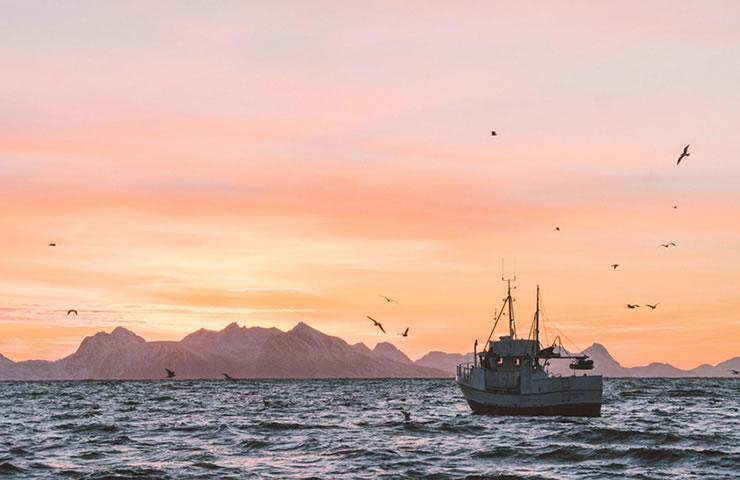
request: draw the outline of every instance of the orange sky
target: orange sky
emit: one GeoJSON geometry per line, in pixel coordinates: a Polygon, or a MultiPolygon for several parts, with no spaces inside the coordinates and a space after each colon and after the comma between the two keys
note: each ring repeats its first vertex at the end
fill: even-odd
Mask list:
{"type": "Polygon", "coordinates": [[[466,5],[320,2],[222,3],[218,9],[204,3],[84,2],[73,12],[59,5],[9,1],[0,5],[0,229],[0,353],[12,359],[56,359],[73,352],[83,337],[121,324],[150,340],[178,339],[200,327],[219,329],[231,322],[288,329],[301,321],[353,343],[391,341],[414,359],[431,350],[465,352],[487,335],[506,286],[500,282],[502,256],[509,276],[516,273],[519,332],[529,331],[536,284],[541,286],[546,317],[581,348],[599,341],[626,367],[660,360],[686,369],[739,355],[740,323],[740,146],[735,129],[740,122],[740,36],[737,3],[627,2],[617,10],[602,2],[578,2],[566,11],[553,3],[532,10],[516,4],[470,3],[466,5]],[[626,303],[661,303],[656,310],[624,308],[626,303]],[[390,335],[382,335],[364,316],[381,319],[390,335]],[[676,157],[688,142],[692,154],[676,167],[676,157]],[[400,304],[385,304],[379,293],[396,298],[400,304]],[[67,308],[78,308],[80,316],[65,316],[67,308]],[[393,335],[409,326],[409,338],[393,335]],[[673,240],[678,248],[656,248],[673,240]]]}

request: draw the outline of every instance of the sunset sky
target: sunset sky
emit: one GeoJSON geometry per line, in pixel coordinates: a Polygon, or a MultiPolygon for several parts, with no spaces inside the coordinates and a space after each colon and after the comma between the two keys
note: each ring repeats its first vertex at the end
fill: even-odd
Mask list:
{"type": "Polygon", "coordinates": [[[177,340],[199,328],[220,329],[231,323],[289,329],[300,321],[352,343],[390,341],[414,359],[430,351],[465,352],[487,337],[506,290],[500,276],[516,276],[518,331],[526,335],[533,315],[536,284],[540,285],[550,341],[557,326],[580,349],[598,341],[625,367],[661,361],[686,369],[740,355],[740,2],[719,2],[488,2],[9,1],[0,0],[0,353],[14,360],[57,359],[73,353],[84,336],[123,325],[149,340],[177,340]],[[626,303],[657,303],[659,308],[626,309],[626,303]],[[382,321],[389,335],[373,327],[366,314],[382,321]],[[686,143],[692,156],[675,163],[686,143]],[[409,338],[396,336],[409,326],[409,338]]]}

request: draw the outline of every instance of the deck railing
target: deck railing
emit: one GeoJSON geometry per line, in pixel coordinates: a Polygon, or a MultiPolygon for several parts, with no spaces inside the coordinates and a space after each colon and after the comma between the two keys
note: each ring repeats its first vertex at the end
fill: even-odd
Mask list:
{"type": "Polygon", "coordinates": [[[467,380],[471,377],[472,369],[474,364],[470,362],[464,363],[457,365],[457,377],[460,379],[467,380]]]}

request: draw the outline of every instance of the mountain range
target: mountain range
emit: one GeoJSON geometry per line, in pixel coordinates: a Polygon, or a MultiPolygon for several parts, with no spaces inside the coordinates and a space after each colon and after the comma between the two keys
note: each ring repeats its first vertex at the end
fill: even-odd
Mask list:
{"type": "Polygon", "coordinates": [[[223,372],[234,378],[286,378],[449,377],[448,373],[434,368],[416,364],[390,343],[380,343],[372,350],[363,344],[350,345],[340,338],[324,334],[301,322],[289,331],[284,332],[276,328],[242,327],[232,323],[220,331],[201,329],[188,335],[179,341],[149,341],[122,327],[117,327],[110,333],[100,332],[83,340],[75,353],[57,361],[34,360],[13,362],[0,354],[0,380],[117,379],[156,379],[165,377],[165,369],[173,370],[178,378],[222,378],[223,372]]]}
{"type": "MultiPolygon", "coordinates": [[[[669,364],[653,362],[646,366],[630,367],[624,367],[612,357],[604,346],[599,343],[595,343],[582,352],[594,361],[594,368],[587,373],[591,375],[602,375],[606,377],[729,377],[734,376],[732,370],[740,371],[740,355],[713,366],[708,364],[704,364],[689,370],[680,369],[669,364]]],[[[438,352],[431,352],[415,362],[417,364],[439,369],[449,372],[454,375],[456,365],[463,362],[472,361],[473,354],[453,354],[438,352]]],[[[569,367],[569,361],[565,359],[560,360],[554,359],[549,362],[548,371],[555,374],[570,375],[574,372],[569,367]]],[[[564,349],[563,354],[569,354],[564,349]]]]}
{"type": "MultiPolygon", "coordinates": [[[[149,341],[122,327],[117,327],[111,333],[99,332],[84,339],[75,353],[56,361],[34,360],[15,362],[0,354],[0,380],[122,379],[156,379],[165,377],[165,369],[175,370],[176,378],[221,378],[224,372],[235,378],[381,378],[454,377],[456,364],[473,361],[473,354],[454,354],[435,351],[413,361],[389,342],[381,342],[371,349],[362,343],[351,345],[340,338],[327,335],[301,322],[286,333],[276,328],[240,327],[234,322],[220,331],[201,329],[188,335],[179,341],[149,341]]],[[[594,344],[583,352],[594,360],[595,368],[590,373],[613,377],[656,377],[731,376],[730,369],[740,370],[740,356],[714,366],[703,365],[691,370],[682,370],[667,364],[655,363],[642,367],[623,368],[601,344],[594,344]]],[[[566,375],[571,373],[566,360],[553,360],[549,371],[566,375]]]]}

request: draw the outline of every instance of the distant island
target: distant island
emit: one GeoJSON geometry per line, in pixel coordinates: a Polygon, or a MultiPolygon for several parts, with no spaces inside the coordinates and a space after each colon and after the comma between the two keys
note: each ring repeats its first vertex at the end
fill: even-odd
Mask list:
{"type": "MultiPolygon", "coordinates": [[[[0,354],[0,380],[158,379],[166,377],[166,369],[174,370],[177,379],[223,378],[223,372],[234,378],[437,378],[454,377],[456,364],[473,361],[473,354],[431,352],[414,362],[389,342],[378,343],[373,350],[361,343],[350,345],[339,337],[329,336],[302,322],[286,333],[276,328],[240,327],[234,322],[220,331],[201,329],[188,335],[179,341],[148,341],[121,326],[109,333],[100,332],[83,340],[75,353],[57,361],[34,360],[15,362],[0,354]]],[[[655,363],[642,367],[623,368],[602,345],[595,343],[583,352],[594,360],[595,367],[592,373],[612,377],[721,377],[732,376],[730,369],[740,370],[740,357],[735,357],[715,366],[705,365],[689,370],[682,370],[667,364],[655,363]]],[[[553,361],[550,370],[565,375],[571,374],[567,361],[553,361]]]]}

